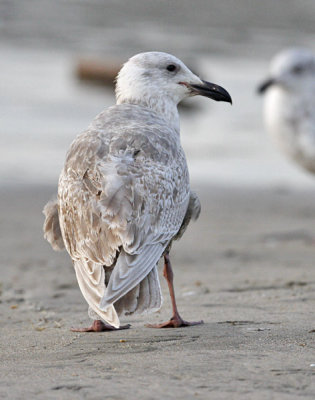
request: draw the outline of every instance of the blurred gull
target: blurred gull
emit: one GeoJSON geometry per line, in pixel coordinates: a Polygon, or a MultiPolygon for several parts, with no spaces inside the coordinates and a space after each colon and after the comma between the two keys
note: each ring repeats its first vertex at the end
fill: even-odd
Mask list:
{"type": "Polygon", "coordinates": [[[308,171],[315,173],[315,56],[308,49],[298,48],[284,51],[274,57],[271,63],[271,69],[269,78],[258,89],[261,94],[266,92],[264,106],[264,116],[267,129],[279,147],[291,158],[308,171]]]}
{"type": "Polygon", "coordinates": [[[172,241],[181,237],[191,219],[199,217],[200,204],[197,196],[190,190],[189,177],[185,155],[180,143],[179,117],[176,105],[186,97],[201,95],[219,101],[232,102],[229,94],[222,87],[202,80],[191,72],[181,61],[169,54],[157,52],[149,52],[135,55],[124,65],[118,75],[116,90],[117,104],[99,114],[87,129],[74,140],[67,154],[65,164],[59,179],[58,200],[48,203],[44,210],[46,218],[44,226],[45,237],[55,249],[66,248],[72,259],[80,289],[89,306],[89,315],[94,321],[91,327],[74,329],[74,331],[97,331],[129,328],[121,325],[117,315],[138,313],[160,309],[162,300],[157,268],[158,260],[164,255],[164,275],[168,282],[174,315],[169,322],[149,326],[154,327],[178,327],[198,324],[203,322],[185,322],[179,315],[176,305],[173,284],[173,276],[169,256],[172,241]]]}

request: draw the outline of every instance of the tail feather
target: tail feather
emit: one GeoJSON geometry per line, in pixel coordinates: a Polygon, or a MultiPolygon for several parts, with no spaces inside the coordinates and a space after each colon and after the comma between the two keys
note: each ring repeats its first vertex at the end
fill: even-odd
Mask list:
{"type": "Polygon", "coordinates": [[[154,267],[146,277],[135,287],[131,290],[124,296],[115,302],[114,305],[118,315],[124,314],[126,315],[130,315],[135,313],[140,314],[146,312],[152,312],[158,310],[162,304],[162,300],[160,284],[158,274],[157,267],[154,267]]]}

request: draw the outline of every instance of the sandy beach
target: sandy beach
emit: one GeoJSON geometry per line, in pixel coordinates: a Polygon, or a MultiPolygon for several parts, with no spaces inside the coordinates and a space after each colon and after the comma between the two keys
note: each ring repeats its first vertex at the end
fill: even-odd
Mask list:
{"type": "Polygon", "coordinates": [[[160,312],[143,316],[134,316],[122,321],[131,323],[131,329],[117,332],[88,334],[74,333],[68,329],[72,326],[82,326],[88,324],[87,307],[79,291],[70,260],[66,253],[55,253],[41,236],[42,215],[41,210],[44,204],[54,193],[54,187],[9,188],[1,191],[1,270],[0,399],[158,399],[163,398],[182,399],[313,399],[315,394],[314,309],[315,292],[314,245],[314,191],[292,190],[283,188],[263,189],[231,189],[215,186],[197,186],[203,208],[200,220],[191,226],[182,240],[174,246],[172,255],[178,304],[183,317],[189,320],[204,319],[204,325],[180,329],[156,330],[143,327],[146,322],[162,321],[170,316],[170,304],[165,282],[161,279],[165,302],[160,312]]]}

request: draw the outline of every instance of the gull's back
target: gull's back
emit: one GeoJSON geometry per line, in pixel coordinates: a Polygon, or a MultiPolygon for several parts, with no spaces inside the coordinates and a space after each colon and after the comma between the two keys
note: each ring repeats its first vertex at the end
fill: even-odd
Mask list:
{"type": "MultiPolygon", "coordinates": [[[[148,297],[147,293],[141,297],[141,287],[130,302],[119,307],[119,303],[114,305],[117,311],[133,312],[141,308],[159,308],[161,302],[159,285],[155,265],[170,241],[179,231],[188,206],[190,192],[188,171],[185,157],[179,139],[179,133],[155,112],[139,105],[121,104],[112,107],[97,116],[88,129],[77,137],[70,147],[59,182],[59,217],[66,248],[73,259],[80,287],[91,308],[100,315],[98,306],[102,298],[102,308],[112,304],[138,285],[148,276],[147,289],[154,294],[149,304],[143,304],[144,299],[148,297]],[[106,285],[106,295],[104,300],[104,294],[106,285]]],[[[112,318],[111,322],[115,324],[115,310],[111,308],[112,318]]]]}

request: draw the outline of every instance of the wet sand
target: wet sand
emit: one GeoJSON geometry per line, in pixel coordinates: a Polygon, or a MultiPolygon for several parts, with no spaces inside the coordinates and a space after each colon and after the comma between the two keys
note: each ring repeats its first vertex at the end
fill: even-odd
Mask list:
{"type": "Polygon", "coordinates": [[[313,399],[315,394],[315,328],[314,315],[315,293],[314,199],[315,191],[283,188],[226,188],[217,186],[197,187],[203,208],[200,220],[191,226],[182,240],[174,247],[172,256],[179,309],[186,320],[204,319],[204,325],[181,329],[155,330],[143,327],[145,323],[166,320],[170,315],[170,305],[165,282],[161,279],[165,301],[160,312],[144,316],[135,316],[121,320],[132,324],[131,330],[92,334],[74,333],[68,329],[72,326],[83,326],[89,323],[86,304],[79,291],[70,260],[66,253],[55,253],[42,238],[41,229],[43,218],[40,210],[54,192],[53,187],[36,186],[2,189],[0,193],[1,249],[0,340],[1,352],[0,375],[0,398],[7,399],[179,399],[313,399]]]}

